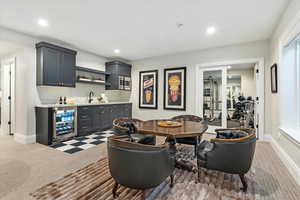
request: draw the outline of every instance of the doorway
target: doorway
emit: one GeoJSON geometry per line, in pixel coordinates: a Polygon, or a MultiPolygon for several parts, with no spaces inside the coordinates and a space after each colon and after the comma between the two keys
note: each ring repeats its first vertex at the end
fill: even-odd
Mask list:
{"type": "Polygon", "coordinates": [[[1,68],[0,72],[1,72],[0,78],[1,86],[1,103],[0,110],[1,114],[0,125],[1,135],[13,135],[15,131],[15,71],[16,59],[14,58],[8,58],[10,59],[5,59],[1,60],[1,68]]]}
{"type": "Polygon", "coordinates": [[[218,128],[225,128],[226,118],[226,95],[225,97],[226,90],[226,86],[227,82],[226,77],[227,72],[225,67],[220,67],[204,68],[200,70],[201,75],[202,77],[200,85],[200,102],[201,106],[200,111],[200,116],[202,116],[205,122],[209,125],[208,132],[214,132],[218,128]]]}
{"type": "Polygon", "coordinates": [[[255,63],[249,63],[245,64],[240,64],[232,65],[227,67],[227,89],[226,93],[227,99],[227,127],[230,128],[242,127],[249,128],[255,128],[257,124],[256,118],[258,117],[256,110],[258,99],[256,100],[257,95],[256,94],[256,82],[255,63]]]}
{"type": "Polygon", "coordinates": [[[207,133],[214,133],[216,128],[234,128],[241,127],[254,128],[256,129],[257,137],[263,138],[264,118],[264,94],[263,67],[263,59],[251,59],[249,60],[245,60],[217,63],[206,64],[197,66],[196,80],[196,114],[201,116],[208,125],[207,133]]]}

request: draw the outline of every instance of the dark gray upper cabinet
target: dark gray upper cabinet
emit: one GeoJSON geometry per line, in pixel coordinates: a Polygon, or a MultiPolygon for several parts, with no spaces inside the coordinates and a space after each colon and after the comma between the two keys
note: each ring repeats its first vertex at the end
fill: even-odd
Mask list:
{"type": "Polygon", "coordinates": [[[66,53],[63,52],[61,55],[61,71],[60,69],[61,75],[61,79],[60,79],[64,85],[64,86],[71,87],[75,87],[76,71],[76,66],[75,68],[76,63],[75,62],[74,55],[66,53]]]}
{"type": "Polygon", "coordinates": [[[41,43],[36,44],[37,54],[37,85],[56,86],[71,87],[75,87],[76,61],[76,56],[77,52],[72,50],[61,47],[44,42],[39,42],[41,43]]]}
{"type": "Polygon", "coordinates": [[[124,78],[129,78],[130,82],[129,84],[131,85],[131,67],[133,67],[129,64],[119,61],[110,61],[112,62],[107,62],[105,63],[106,69],[106,71],[109,75],[106,76],[106,82],[110,84],[106,86],[106,90],[130,90],[130,86],[129,85],[129,89],[125,87],[125,82],[124,78]]]}
{"type": "Polygon", "coordinates": [[[60,52],[56,50],[54,50],[50,48],[45,48],[43,52],[40,53],[43,53],[43,60],[42,62],[43,66],[43,70],[41,73],[42,77],[40,77],[44,82],[51,86],[56,86],[60,80],[59,76],[60,72],[59,66],[60,68],[60,52]]]}

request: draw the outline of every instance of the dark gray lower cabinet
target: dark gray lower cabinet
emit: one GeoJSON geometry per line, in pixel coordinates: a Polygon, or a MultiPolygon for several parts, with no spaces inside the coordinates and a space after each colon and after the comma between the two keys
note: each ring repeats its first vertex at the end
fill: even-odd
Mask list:
{"type": "Polygon", "coordinates": [[[93,108],[92,117],[92,128],[93,126],[92,131],[98,132],[96,131],[101,131],[103,126],[103,120],[102,120],[104,113],[104,108],[101,106],[95,106],[97,107],[93,108]]]}
{"type": "MultiPolygon", "coordinates": [[[[100,105],[80,106],[77,109],[77,132],[78,136],[84,136],[89,134],[93,132],[97,132],[105,130],[112,128],[112,123],[115,118],[124,117],[132,117],[132,104],[128,103],[126,104],[100,105]]],[[[53,126],[53,108],[47,108],[35,107],[36,115],[36,141],[41,144],[50,145],[52,144],[54,127],[53,126]]]]}
{"type": "Polygon", "coordinates": [[[102,117],[103,125],[103,129],[109,129],[112,125],[112,118],[113,114],[111,113],[113,113],[112,106],[110,105],[106,105],[104,108],[104,113],[102,117]]]}
{"type": "Polygon", "coordinates": [[[78,123],[77,132],[79,136],[83,136],[91,133],[92,132],[102,131],[107,129],[112,128],[112,124],[114,119],[116,118],[123,117],[131,117],[132,115],[132,105],[130,104],[114,104],[110,105],[102,105],[88,106],[84,106],[78,107],[78,123]]]}
{"type": "Polygon", "coordinates": [[[88,106],[83,106],[85,107],[78,107],[77,120],[77,133],[79,136],[83,136],[89,134],[92,130],[92,107],[88,106]]]}
{"type": "Polygon", "coordinates": [[[132,104],[125,104],[124,107],[124,111],[123,115],[128,115],[128,117],[132,117],[132,104]]]}
{"type": "Polygon", "coordinates": [[[46,145],[50,145],[52,144],[53,136],[53,128],[54,130],[53,123],[53,113],[52,108],[41,108],[37,107],[35,108],[36,116],[36,142],[46,145]]]}

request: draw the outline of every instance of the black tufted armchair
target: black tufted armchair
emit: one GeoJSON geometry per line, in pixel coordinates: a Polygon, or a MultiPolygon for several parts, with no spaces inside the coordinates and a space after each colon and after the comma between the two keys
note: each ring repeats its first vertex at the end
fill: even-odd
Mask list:
{"type": "Polygon", "coordinates": [[[118,118],[113,121],[113,130],[115,133],[115,135],[130,135],[133,140],[138,143],[151,145],[155,145],[156,141],[156,137],[154,135],[148,134],[136,133],[136,131],[134,129],[134,124],[143,121],[138,119],[132,118],[118,118]],[[130,128],[132,127],[133,129],[130,128]]]}
{"type": "Polygon", "coordinates": [[[197,162],[198,166],[198,178],[199,180],[200,167],[215,170],[221,171],[226,173],[235,174],[239,174],[241,180],[243,185],[243,191],[247,191],[247,183],[244,175],[248,172],[251,167],[252,161],[254,156],[256,144],[256,140],[255,129],[237,128],[233,128],[229,129],[216,129],[217,138],[206,141],[201,142],[198,148],[197,162]]]}
{"type": "MultiPolygon", "coordinates": [[[[171,188],[173,185],[173,174],[175,163],[174,157],[169,151],[169,145],[166,143],[162,145],[157,146],[140,144],[138,143],[130,142],[128,136],[113,136],[109,137],[107,146],[108,152],[109,167],[111,175],[114,179],[115,183],[113,190],[113,196],[116,197],[119,184],[133,189],[143,190],[152,188],[157,186],[164,182],[166,178],[170,176],[171,180],[171,188]]],[[[142,195],[145,195],[144,191],[142,195]]]]}
{"type": "MultiPolygon", "coordinates": [[[[197,147],[201,140],[201,138],[199,137],[188,137],[184,138],[177,138],[176,141],[178,143],[192,145],[194,146],[195,156],[197,155],[197,147]]],[[[176,116],[172,118],[171,119],[171,120],[188,121],[201,122],[202,120],[202,118],[194,115],[178,115],[180,116],[176,116]]]]}

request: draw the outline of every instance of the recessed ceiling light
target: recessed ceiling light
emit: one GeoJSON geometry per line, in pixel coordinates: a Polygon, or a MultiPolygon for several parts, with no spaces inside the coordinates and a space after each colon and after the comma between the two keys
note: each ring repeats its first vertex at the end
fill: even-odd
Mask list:
{"type": "Polygon", "coordinates": [[[40,25],[42,27],[48,27],[49,25],[48,21],[45,19],[41,18],[39,19],[38,20],[38,25],[40,25]]]}
{"type": "Polygon", "coordinates": [[[179,29],[183,27],[183,24],[178,22],[176,24],[177,28],[179,28],[179,29]]]}
{"type": "Polygon", "coordinates": [[[215,34],[216,30],[217,29],[213,26],[209,27],[208,27],[206,31],[206,32],[208,35],[212,35],[215,34]]]}
{"type": "Polygon", "coordinates": [[[115,49],[114,52],[115,54],[119,54],[120,52],[120,50],[119,49],[115,49]]]}
{"type": "Polygon", "coordinates": [[[228,69],[231,69],[233,67],[231,66],[227,66],[228,69]]]}

